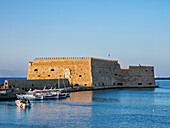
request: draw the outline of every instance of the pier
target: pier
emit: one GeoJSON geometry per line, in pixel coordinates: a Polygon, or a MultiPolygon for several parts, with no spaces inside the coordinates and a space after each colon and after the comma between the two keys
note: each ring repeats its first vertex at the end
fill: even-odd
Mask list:
{"type": "Polygon", "coordinates": [[[155,77],[155,80],[170,80],[170,77],[155,77]]]}

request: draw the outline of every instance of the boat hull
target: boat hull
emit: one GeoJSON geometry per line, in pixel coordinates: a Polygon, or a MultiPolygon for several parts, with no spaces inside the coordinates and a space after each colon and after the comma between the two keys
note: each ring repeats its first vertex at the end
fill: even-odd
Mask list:
{"type": "Polygon", "coordinates": [[[47,95],[42,97],[44,98],[42,99],[58,99],[59,97],[59,95],[47,95]]]}
{"type": "Polygon", "coordinates": [[[21,100],[16,100],[15,103],[18,107],[31,107],[31,103],[25,102],[27,103],[21,103],[21,100]]]}
{"type": "Polygon", "coordinates": [[[42,100],[43,98],[43,96],[34,96],[24,95],[20,95],[16,94],[17,98],[19,99],[23,99],[23,98],[31,100],[42,100]]]}

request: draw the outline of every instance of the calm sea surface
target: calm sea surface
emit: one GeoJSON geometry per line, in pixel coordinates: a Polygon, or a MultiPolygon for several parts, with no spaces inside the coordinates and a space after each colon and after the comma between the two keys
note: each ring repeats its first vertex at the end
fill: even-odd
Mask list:
{"type": "Polygon", "coordinates": [[[0,83],[4,83],[6,79],[7,80],[16,80],[14,79],[21,80],[25,80],[28,79],[23,77],[21,78],[22,77],[17,78],[13,77],[15,78],[5,77],[0,77],[0,83]]]}
{"type": "Polygon", "coordinates": [[[50,128],[56,127],[65,128],[105,128],[130,127],[128,128],[136,127],[163,128],[163,127],[167,128],[170,127],[170,81],[156,81],[156,83],[160,85],[160,88],[156,88],[155,90],[150,90],[146,89],[140,90],[115,90],[93,91],[77,92],[71,93],[71,97],[64,100],[54,100],[36,101],[32,102],[32,107],[24,109],[16,107],[14,101],[0,101],[0,127],[9,128],[18,128],[22,127],[27,128],[35,128],[39,127],[50,128]]]}

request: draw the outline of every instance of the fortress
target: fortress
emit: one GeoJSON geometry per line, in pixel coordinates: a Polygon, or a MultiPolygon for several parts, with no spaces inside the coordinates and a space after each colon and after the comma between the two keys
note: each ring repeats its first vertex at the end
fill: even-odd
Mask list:
{"type": "Polygon", "coordinates": [[[143,66],[139,65],[135,66],[130,66],[127,68],[121,68],[120,65],[117,60],[112,60],[104,59],[89,57],[58,57],[56,58],[36,58],[32,61],[34,62],[29,62],[29,67],[28,71],[27,80],[22,80],[22,86],[21,84],[21,80],[16,81],[12,80],[6,81],[5,85],[14,85],[18,87],[23,86],[38,88],[42,88],[42,86],[49,86],[58,87],[58,80],[64,80],[64,82],[67,86],[78,87],[86,87],[86,88],[90,87],[92,89],[117,88],[128,87],[156,87],[154,77],[154,67],[152,66],[143,66]]]}

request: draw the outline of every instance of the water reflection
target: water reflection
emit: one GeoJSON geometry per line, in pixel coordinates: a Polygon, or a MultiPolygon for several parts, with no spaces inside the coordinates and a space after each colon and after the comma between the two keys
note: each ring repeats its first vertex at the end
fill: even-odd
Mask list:
{"type": "Polygon", "coordinates": [[[28,113],[31,109],[31,107],[22,107],[16,106],[16,113],[20,112],[19,113],[22,111],[28,113]]]}
{"type": "Polygon", "coordinates": [[[121,88],[117,89],[108,89],[111,91],[119,91],[123,90],[132,91],[155,91],[155,88],[121,88]]]}
{"type": "Polygon", "coordinates": [[[0,105],[8,107],[6,106],[15,106],[15,104],[11,103],[1,103],[0,105]]]}
{"type": "Polygon", "coordinates": [[[125,99],[131,101],[135,100],[140,102],[142,97],[142,96],[133,97],[133,94],[137,95],[140,90],[139,96],[142,92],[141,91],[145,92],[146,91],[155,91],[155,88],[124,88],[122,89],[117,89],[101,90],[91,91],[75,92],[71,93],[71,97],[69,98],[64,99],[60,99],[60,101],[75,102],[98,102],[113,103],[113,102],[117,103],[124,100],[125,99]],[[124,93],[124,91],[129,91],[129,93],[124,93]],[[131,93],[131,91],[134,91],[134,93],[131,93]]]}
{"type": "Polygon", "coordinates": [[[72,95],[68,98],[64,99],[60,99],[60,101],[68,101],[81,102],[92,102],[93,91],[84,91],[80,92],[74,92],[70,94],[72,95]]]}
{"type": "Polygon", "coordinates": [[[168,102],[170,98],[169,92],[167,92],[165,88],[169,88],[169,85],[160,88],[156,89],[140,88],[135,88],[121,89],[101,90],[91,91],[75,92],[71,93],[71,97],[69,98],[57,100],[49,100],[31,101],[33,107],[29,108],[24,108],[16,107],[14,101],[0,102],[0,112],[2,116],[0,116],[0,127],[5,122],[7,127],[10,123],[10,126],[19,127],[127,127],[131,127],[136,126],[145,127],[145,124],[150,127],[150,122],[158,125],[159,128],[161,123],[167,125],[166,123],[169,118],[170,107],[167,105],[170,105],[168,102]],[[166,116],[168,118],[161,118],[166,116]],[[153,113],[153,109],[156,111],[153,113]]]}

